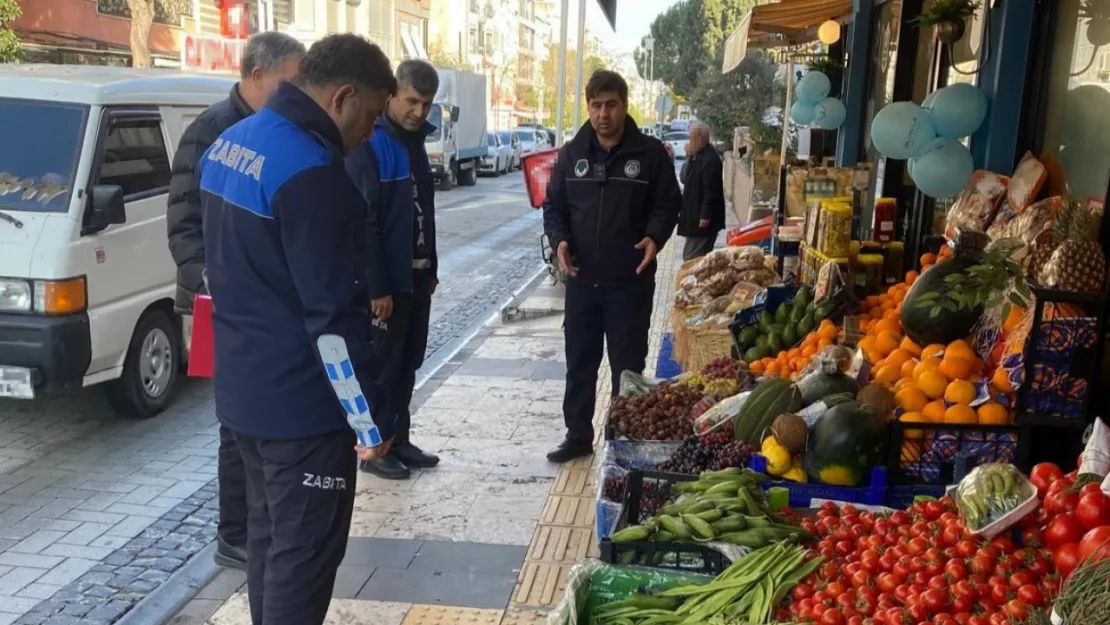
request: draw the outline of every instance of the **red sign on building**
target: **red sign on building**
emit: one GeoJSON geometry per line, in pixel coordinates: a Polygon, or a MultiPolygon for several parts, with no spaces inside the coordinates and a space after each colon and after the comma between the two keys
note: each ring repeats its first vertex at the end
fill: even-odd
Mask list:
{"type": "Polygon", "coordinates": [[[210,72],[239,72],[245,43],[245,39],[232,39],[192,34],[188,34],[183,37],[182,48],[182,69],[210,72]]]}

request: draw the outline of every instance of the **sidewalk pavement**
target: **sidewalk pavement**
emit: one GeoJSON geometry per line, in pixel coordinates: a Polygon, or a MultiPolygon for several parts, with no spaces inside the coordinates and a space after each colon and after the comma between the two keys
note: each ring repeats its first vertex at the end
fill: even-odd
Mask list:
{"type": "MultiPolygon", "coordinates": [[[[509,625],[543,622],[549,609],[562,598],[568,570],[585,557],[598,555],[594,524],[595,466],[591,457],[560,466],[546,462],[545,454],[564,434],[561,411],[565,372],[561,314],[508,323],[495,318],[419,390],[414,398],[413,441],[443,458],[437,469],[416,472],[409,481],[389,482],[361,473],[349,547],[337,581],[327,625],[418,625],[438,623],[509,625]]],[[[250,625],[243,572],[224,570],[171,620],[172,625],[250,625]]],[[[660,256],[647,374],[653,373],[670,306],[680,239],[671,242],[660,256]]],[[[600,444],[610,387],[607,362],[599,374],[598,407],[595,419],[600,444]]],[[[521,308],[549,309],[558,304],[549,285],[539,287],[521,308]]]]}

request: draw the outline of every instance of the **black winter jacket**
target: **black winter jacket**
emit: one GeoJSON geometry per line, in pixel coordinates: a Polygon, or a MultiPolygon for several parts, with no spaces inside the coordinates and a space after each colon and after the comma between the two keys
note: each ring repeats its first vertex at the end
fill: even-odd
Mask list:
{"type": "Polygon", "coordinates": [[[683,188],[682,207],[678,225],[678,235],[686,237],[702,237],[711,236],[725,228],[725,202],[723,186],[723,166],[720,156],[712,146],[707,146],[699,152],[689,155],[683,171],[683,188]],[[701,219],[710,220],[710,225],[706,228],[698,227],[701,219]]]}
{"type": "Polygon", "coordinates": [[[578,280],[598,285],[619,284],[641,279],[653,279],[656,268],[654,263],[638,276],[635,271],[643,259],[643,251],[634,248],[645,236],[651,237],[661,251],[672,235],[682,203],[673,164],[662,143],[655,138],[642,134],[634,121],[627,116],[623,137],[619,145],[609,152],[602,151],[592,125],[587,122],[571,141],[560,149],[547,189],[544,205],[544,229],[553,247],[566,240],[579,273],[578,280]]]}
{"type": "Polygon", "coordinates": [[[169,248],[177,268],[177,287],[175,295],[175,308],[182,313],[191,313],[195,294],[204,292],[203,275],[205,264],[205,249],[202,231],[202,218],[198,171],[198,163],[205,152],[226,129],[254,113],[252,109],[240,95],[237,83],[232,89],[228,98],[208,107],[183,132],[173,159],[166,217],[169,248]]]}

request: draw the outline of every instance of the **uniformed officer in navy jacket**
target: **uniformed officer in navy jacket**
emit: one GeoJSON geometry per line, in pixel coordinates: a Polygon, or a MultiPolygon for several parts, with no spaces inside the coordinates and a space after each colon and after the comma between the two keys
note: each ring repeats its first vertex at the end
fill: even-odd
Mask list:
{"type": "Polygon", "coordinates": [[[434,203],[434,182],[424,141],[436,128],[426,121],[440,82],[435,67],[423,60],[404,60],[397,66],[397,93],[389,101],[386,114],[379,118],[374,136],[348,155],[347,170],[365,198],[368,206],[366,226],[369,247],[381,247],[384,266],[370,267],[369,288],[374,318],[374,344],[387,373],[386,381],[396,419],[391,454],[376,461],[363,461],[359,467],[384,479],[406,479],[411,469],[436,467],[440,458],[420,449],[409,440],[410,407],[417,371],[425,359],[433,294],[438,284],[434,203]]]}
{"type": "Polygon", "coordinates": [[[375,460],[388,453],[393,423],[380,366],[370,346],[370,312],[365,276],[369,261],[359,226],[365,218],[365,203],[345,170],[344,154],[367,138],[396,84],[389,61],[378,47],[353,34],[327,36],[310,48],[294,81],[281,86],[264,109],[224,131],[201,160],[200,178],[208,284],[214,307],[216,412],[222,424],[233,433],[246,466],[248,510],[248,587],[253,625],[320,625],[325,619],[338,567],[345,551],[353,507],[358,459],[375,460]],[[337,367],[327,367],[317,342],[322,337],[347,351],[337,367]],[[329,377],[340,369],[358,382],[333,388],[329,377]],[[362,406],[355,418],[345,408],[350,405],[362,406]],[[373,423],[358,420],[368,411],[373,423]]]}

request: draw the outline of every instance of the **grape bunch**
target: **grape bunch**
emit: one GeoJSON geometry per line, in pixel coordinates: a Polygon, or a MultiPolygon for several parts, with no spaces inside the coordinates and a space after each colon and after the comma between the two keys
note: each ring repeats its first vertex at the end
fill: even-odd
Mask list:
{"type": "Polygon", "coordinates": [[[703,368],[701,374],[707,381],[720,380],[738,380],[738,376],[740,369],[737,362],[727,355],[713,360],[703,368]]]}
{"type": "Polygon", "coordinates": [[[731,432],[723,431],[687,437],[667,461],[659,465],[658,469],[662,471],[693,474],[733,467],[746,467],[755,448],[747,443],[733,439],[731,432]]]}
{"type": "MultiPolygon", "coordinates": [[[[640,512],[641,516],[651,516],[669,500],[671,494],[669,487],[654,482],[646,481],[641,483],[640,512]]],[[[628,482],[627,475],[607,477],[603,486],[602,498],[607,501],[622,503],[626,495],[628,482]]]]}

